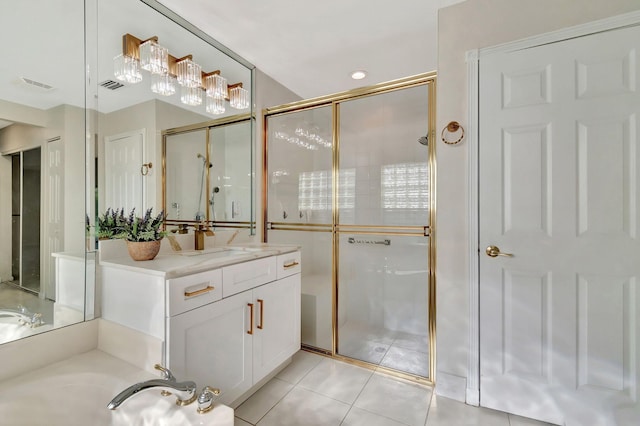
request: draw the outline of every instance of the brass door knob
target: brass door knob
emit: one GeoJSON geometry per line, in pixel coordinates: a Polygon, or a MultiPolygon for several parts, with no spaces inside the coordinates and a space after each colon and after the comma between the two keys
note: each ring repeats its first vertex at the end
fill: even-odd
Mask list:
{"type": "Polygon", "coordinates": [[[485,251],[488,256],[491,257],[505,256],[506,257],[513,257],[513,254],[509,253],[502,253],[498,247],[496,246],[488,246],[485,251]]]}

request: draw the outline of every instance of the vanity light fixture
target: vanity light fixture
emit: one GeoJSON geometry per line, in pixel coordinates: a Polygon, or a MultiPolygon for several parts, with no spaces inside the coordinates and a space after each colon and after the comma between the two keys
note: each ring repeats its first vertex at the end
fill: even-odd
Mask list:
{"type": "Polygon", "coordinates": [[[206,103],[205,108],[207,113],[217,115],[222,114],[226,111],[225,104],[225,99],[223,98],[206,96],[206,103]]]}
{"type": "Polygon", "coordinates": [[[166,97],[176,94],[178,84],[181,86],[180,100],[184,105],[197,106],[202,104],[205,93],[207,100],[205,108],[208,113],[217,115],[226,112],[225,101],[229,100],[231,107],[238,109],[247,109],[250,104],[249,92],[242,88],[242,83],[227,85],[227,79],[221,76],[219,70],[206,73],[202,71],[202,67],[193,61],[192,55],[177,58],[169,54],[168,49],[158,44],[158,36],[142,40],[130,34],[124,34],[122,41],[122,53],[114,57],[114,74],[116,79],[122,82],[133,84],[141,82],[143,78],[141,71],[143,69],[151,73],[151,91],[166,97]]]}
{"type": "Polygon", "coordinates": [[[156,74],[161,75],[167,74],[169,69],[168,56],[168,49],[162,46],[157,43],[157,36],[142,43],[139,47],[140,67],[143,69],[148,71],[154,75],[156,74]]]}
{"type": "Polygon", "coordinates": [[[351,78],[355,80],[359,80],[363,79],[367,76],[367,72],[363,70],[357,70],[351,73],[351,78]]]}
{"type": "Polygon", "coordinates": [[[198,88],[202,87],[202,67],[191,60],[191,55],[177,60],[176,63],[176,74],[178,83],[183,87],[194,88],[198,88]]]}
{"type": "Polygon", "coordinates": [[[183,104],[193,106],[197,106],[202,104],[202,96],[203,92],[201,87],[194,87],[182,86],[181,91],[181,95],[180,99],[183,104]]]}
{"type": "Polygon", "coordinates": [[[140,71],[138,59],[122,54],[118,54],[114,59],[114,75],[117,80],[128,83],[133,84],[139,83],[142,79],[142,75],[140,71]]]}
{"type": "Polygon", "coordinates": [[[159,94],[163,96],[170,96],[175,94],[177,81],[175,76],[166,72],[165,74],[151,74],[151,90],[155,93],[159,94]]]}
{"type": "Polygon", "coordinates": [[[205,78],[206,95],[211,98],[224,99],[228,97],[228,87],[226,78],[221,77],[219,69],[208,74],[205,78]]]}
{"type": "Polygon", "coordinates": [[[229,98],[231,107],[237,109],[245,109],[249,107],[249,92],[242,87],[242,83],[238,83],[229,86],[229,98]]]}

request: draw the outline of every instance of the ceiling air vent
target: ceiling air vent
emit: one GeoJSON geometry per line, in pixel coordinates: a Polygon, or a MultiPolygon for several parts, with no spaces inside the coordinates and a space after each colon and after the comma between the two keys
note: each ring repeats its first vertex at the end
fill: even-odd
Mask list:
{"type": "Polygon", "coordinates": [[[125,86],[124,85],[118,82],[111,80],[105,80],[99,84],[100,86],[110,90],[115,90],[125,86]]]}
{"type": "Polygon", "coordinates": [[[25,84],[32,88],[33,88],[45,91],[49,91],[54,90],[54,87],[50,85],[24,77],[20,77],[20,80],[25,84]]]}

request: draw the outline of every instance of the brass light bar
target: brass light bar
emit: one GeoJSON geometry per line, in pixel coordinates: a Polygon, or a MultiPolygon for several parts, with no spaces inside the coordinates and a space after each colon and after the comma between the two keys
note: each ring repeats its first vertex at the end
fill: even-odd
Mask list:
{"type": "MultiPolygon", "coordinates": [[[[140,55],[139,51],[140,45],[150,40],[152,40],[157,43],[158,41],[158,37],[154,36],[144,40],[128,33],[123,35],[122,46],[122,51],[123,55],[139,60],[140,59],[140,55]]],[[[168,62],[169,74],[175,76],[177,75],[176,68],[176,64],[181,61],[187,59],[193,60],[193,56],[191,54],[178,58],[170,54],[168,56],[168,62]]],[[[202,71],[202,81],[204,82],[206,77],[213,75],[220,75],[221,71],[219,70],[215,70],[210,72],[206,72],[202,71]]],[[[225,96],[225,100],[229,101],[229,90],[236,87],[243,87],[243,82],[228,85],[227,95],[225,96]]],[[[203,85],[202,87],[203,91],[205,88],[203,85]]]]}

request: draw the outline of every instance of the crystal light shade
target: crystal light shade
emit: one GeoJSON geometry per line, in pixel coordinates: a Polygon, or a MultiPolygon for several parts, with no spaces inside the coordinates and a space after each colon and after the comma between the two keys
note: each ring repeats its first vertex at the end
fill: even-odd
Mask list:
{"type": "Polygon", "coordinates": [[[166,74],[168,71],[168,49],[158,44],[153,40],[148,40],[140,45],[139,49],[140,63],[141,68],[150,72],[153,74],[166,74]]]}
{"type": "Polygon", "coordinates": [[[241,87],[237,86],[229,90],[230,106],[236,109],[245,109],[249,107],[249,92],[241,87]]]}
{"type": "Polygon", "coordinates": [[[218,74],[214,74],[206,77],[205,79],[206,95],[212,98],[218,98],[225,99],[228,93],[227,86],[227,79],[218,74]]]}
{"type": "Polygon", "coordinates": [[[225,113],[225,102],[224,98],[220,98],[207,96],[206,99],[206,109],[207,113],[217,115],[225,113]]]}
{"type": "Polygon", "coordinates": [[[128,83],[133,84],[140,82],[142,79],[142,74],[141,74],[138,60],[129,56],[118,54],[114,59],[114,75],[117,80],[128,83]]]}
{"type": "Polygon", "coordinates": [[[177,73],[177,80],[180,85],[184,87],[194,88],[202,86],[202,71],[201,66],[195,63],[189,59],[185,59],[180,61],[176,63],[177,73]]]}
{"type": "Polygon", "coordinates": [[[200,87],[187,87],[183,86],[181,90],[181,102],[186,105],[196,106],[202,104],[202,96],[203,92],[200,87]]]}
{"type": "Polygon", "coordinates": [[[173,95],[176,91],[176,77],[170,74],[165,74],[161,75],[157,74],[152,74],[151,79],[151,90],[155,93],[159,94],[163,96],[169,96],[173,95]]]}

